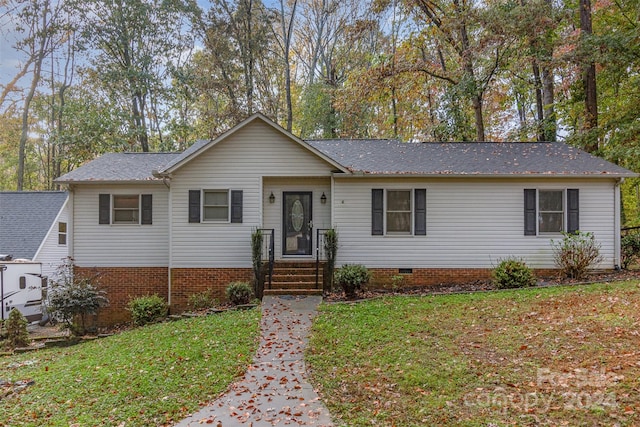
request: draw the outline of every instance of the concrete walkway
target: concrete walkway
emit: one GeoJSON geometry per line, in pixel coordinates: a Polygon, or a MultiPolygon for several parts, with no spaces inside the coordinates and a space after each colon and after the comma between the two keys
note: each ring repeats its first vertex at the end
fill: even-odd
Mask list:
{"type": "Polygon", "coordinates": [[[306,378],[303,356],[308,342],[308,335],[312,320],[317,312],[317,307],[321,300],[320,296],[264,296],[262,303],[261,341],[253,363],[241,381],[232,385],[227,393],[206,407],[177,424],[176,427],[189,427],[207,424],[224,427],[241,426],[262,427],[283,425],[294,426],[333,426],[329,413],[306,378]]]}

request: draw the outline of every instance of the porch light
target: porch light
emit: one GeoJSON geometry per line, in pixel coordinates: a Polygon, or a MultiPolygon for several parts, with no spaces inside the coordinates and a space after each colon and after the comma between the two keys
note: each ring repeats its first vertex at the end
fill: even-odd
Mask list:
{"type": "Polygon", "coordinates": [[[271,191],[269,198],[269,203],[273,204],[275,201],[275,195],[271,191]]]}
{"type": "Polygon", "coordinates": [[[326,204],[327,200],[327,198],[324,192],[323,192],[320,198],[320,200],[322,204],[326,204]]]}

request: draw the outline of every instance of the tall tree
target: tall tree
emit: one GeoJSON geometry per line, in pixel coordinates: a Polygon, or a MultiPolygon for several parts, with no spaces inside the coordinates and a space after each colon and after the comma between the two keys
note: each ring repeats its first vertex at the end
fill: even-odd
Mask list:
{"type": "Polygon", "coordinates": [[[588,152],[595,152],[598,148],[598,139],[597,134],[591,131],[595,130],[598,126],[598,112],[595,62],[591,59],[591,55],[586,54],[585,47],[588,43],[589,38],[593,32],[592,26],[591,5],[590,0],[580,0],[580,8],[579,6],[580,19],[581,41],[583,45],[582,76],[583,87],[585,96],[585,109],[584,132],[591,134],[585,147],[588,152]]]}
{"type": "Polygon", "coordinates": [[[276,12],[278,19],[275,21],[279,23],[277,31],[274,31],[281,55],[285,74],[285,79],[286,117],[286,129],[291,133],[293,125],[292,77],[291,62],[291,46],[293,39],[295,18],[298,4],[298,0],[293,0],[287,1],[283,0],[279,0],[279,8],[276,12]]]}
{"type": "Polygon", "coordinates": [[[128,123],[132,137],[141,151],[150,151],[150,132],[155,132],[157,139],[162,140],[162,127],[160,122],[163,118],[158,112],[158,108],[162,108],[165,98],[166,82],[169,77],[170,65],[181,61],[183,53],[188,51],[193,42],[189,29],[191,20],[197,12],[196,6],[189,0],[166,1],[152,0],[96,0],[85,5],[80,12],[85,24],[83,34],[90,47],[98,53],[91,60],[93,70],[102,78],[104,87],[110,90],[112,97],[127,105],[130,112],[128,123]]]}
{"type": "MultiPolygon", "coordinates": [[[[43,63],[47,55],[58,46],[64,34],[62,19],[62,4],[54,3],[50,0],[33,0],[24,3],[18,2],[14,4],[15,15],[17,19],[17,30],[24,33],[24,37],[15,45],[16,49],[25,53],[27,58],[26,63],[31,66],[31,82],[24,96],[21,118],[21,133],[18,148],[17,182],[15,187],[21,192],[24,188],[26,150],[29,136],[31,104],[41,80],[43,63]]],[[[23,70],[17,74],[21,75],[23,70]]]]}

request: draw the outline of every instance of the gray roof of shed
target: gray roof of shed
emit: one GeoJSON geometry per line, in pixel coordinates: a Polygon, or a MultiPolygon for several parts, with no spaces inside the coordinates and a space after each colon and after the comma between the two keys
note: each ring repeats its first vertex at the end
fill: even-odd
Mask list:
{"type": "Polygon", "coordinates": [[[152,153],[126,152],[124,153],[108,153],[56,179],[56,182],[63,183],[86,182],[116,182],[139,181],[148,181],[159,180],[151,174],[155,170],[159,170],[165,165],[181,155],[181,153],[152,153]]]}
{"type": "Polygon", "coordinates": [[[11,255],[15,258],[33,259],[37,251],[65,202],[67,198],[67,192],[0,192],[0,254],[11,255]]]}
{"type": "Polygon", "coordinates": [[[545,175],[568,176],[636,176],[633,172],[574,147],[558,142],[528,143],[518,142],[422,143],[403,143],[396,140],[310,140],[306,142],[353,172],[376,175],[459,175],[506,176],[521,175],[528,176],[545,175]]]}

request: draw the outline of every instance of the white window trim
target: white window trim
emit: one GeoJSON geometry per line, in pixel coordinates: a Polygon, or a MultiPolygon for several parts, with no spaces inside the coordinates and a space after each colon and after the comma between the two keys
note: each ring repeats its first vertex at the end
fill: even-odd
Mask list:
{"type": "MultiPolygon", "coordinates": [[[[133,194],[129,193],[115,194],[111,193],[111,204],[110,221],[111,225],[122,226],[134,226],[141,225],[142,210],[141,201],[141,194],[133,194]],[[115,204],[115,197],[123,197],[125,196],[132,197],[137,196],[138,200],[138,204],[137,208],[138,214],[138,222],[115,222],[115,212],[116,211],[115,204]]],[[[120,209],[123,210],[133,210],[131,209],[120,209]]]]}
{"type": "Polygon", "coordinates": [[[57,231],[58,239],[58,246],[63,247],[69,246],[68,245],[68,222],[62,221],[58,221],[58,227],[57,231]],[[65,243],[63,244],[60,243],[60,238],[61,234],[65,236],[65,243]],[[61,232],[60,230],[60,226],[61,224],[65,224],[65,232],[61,232]]]}
{"type": "Polygon", "coordinates": [[[211,223],[226,224],[231,222],[231,189],[226,189],[218,188],[220,189],[211,188],[206,189],[201,189],[201,207],[200,205],[201,212],[201,223],[211,223]],[[225,192],[227,197],[227,216],[226,220],[206,219],[205,214],[205,192],[225,192]]]}
{"type": "MultiPolygon", "coordinates": [[[[559,189],[557,188],[537,188],[536,191],[536,235],[544,237],[553,236],[561,236],[567,229],[567,209],[566,202],[567,204],[566,188],[559,189]],[[558,231],[548,232],[544,232],[540,231],[540,217],[542,212],[540,208],[540,199],[539,201],[541,191],[552,192],[562,192],[562,230],[558,231]]],[[[558,213],[558,211],[543,211],[546,213],[558,213]]]]}
{"type": "MultiPolygon", "coordinates": [[[[414,207],[415,189],[413,188],[384,188],[383,203],[383,215],[384,235],[394,237],[410,237],[415,235],[415,211],[414,207]],[[388,195],[388,191],[404,191],[409,192],[410,202],[410,232],[388,232],[387,221],[388,210],[387,205],[388,195]]],[[[391,211],[394,212],[405,212],[403,211],[391,211]]]]}

